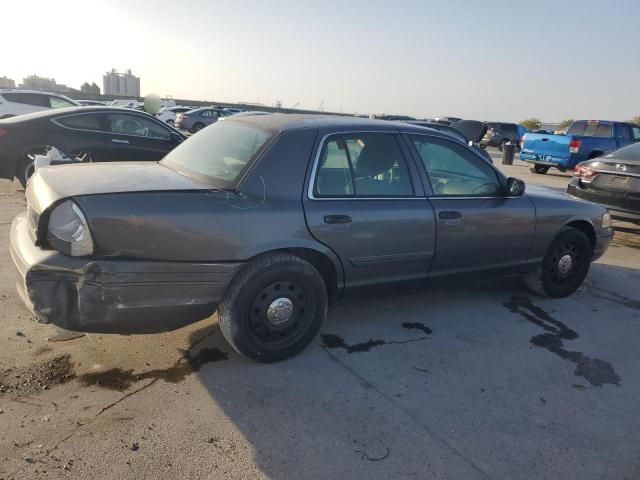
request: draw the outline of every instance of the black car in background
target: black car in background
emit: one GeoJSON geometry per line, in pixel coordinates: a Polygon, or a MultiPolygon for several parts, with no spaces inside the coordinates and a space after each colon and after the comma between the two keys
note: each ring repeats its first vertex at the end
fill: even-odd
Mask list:
{"type": "Polygon", "coordinates": [[[131,109],[112,107],[89,107],[85,106],[51,110],[22,115],[0,121],[0,178],[12,179],[17,178],[24,187],[33,172],[35,155],[45,153],[51,146],[56,148],[71,158],[87,162],[122,161],[158,161],[187,137],[149,114],[131,109]]]}
{"type": "Polygon", "coordinates": [[[568,186],[567,193],[583,199],[601,204],[609,209],[613,217],[640,224],[640,143],[633,143],[597,158],[579,163],[575,169],[575,174],[568,186]]]}
{"type": "Polygon", "coordinates": [[[470,145],[481,156],[491,164],[493,161],[490,154],[480,147],[479,143],[486,133],[487,129],[486,123],[472,120],[459,120],[448,125],[443,123],[427,121],[416,121],[411,121],[403,122],[410,124],[440,131],[448,134],[466,144],[470,145]]]}
{"type": "Polygon", "coordinates": [[[483,147],[491,146],[493,147],[497,147],[501,150],[505,143],[510,142],[516,144],[518,144],[520,140],[520,136],[518,132],[518,128],[515,123],[487,122],[488,129],[484,137],[479,144],[483,147]]]}

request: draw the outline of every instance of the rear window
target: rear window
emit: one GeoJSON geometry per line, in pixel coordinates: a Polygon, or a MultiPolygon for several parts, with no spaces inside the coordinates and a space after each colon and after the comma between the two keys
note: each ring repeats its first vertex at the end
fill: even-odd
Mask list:
{"type": "Polygon", "coordinates": [[[614,151],[604,156],[607,160],[624,161],[624,162],[640,164],[640,143],[634,143],[614,151]]]}
{"type": "Polygon", "coordinates": [[[183,174],[214,183],[225,188],[234,186],[275,135],[273,132],[237,122],[220,122],[212,125],[194,135],[169,153],[160,163],[183,174]]]}
{"type": "Polygon", "coordinates": [[[603,123],[596,121],[590,121],[588,122],[574,122],[568,130],[566,135],[579,135],[601,137],[606,137],[608,138],[613,137],[613,126],[609,123],[603,123]]]}

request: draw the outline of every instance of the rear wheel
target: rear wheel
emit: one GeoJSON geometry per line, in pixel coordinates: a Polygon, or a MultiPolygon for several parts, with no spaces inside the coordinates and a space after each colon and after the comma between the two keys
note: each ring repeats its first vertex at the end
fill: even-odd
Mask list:
{"type": "Polygon", "coordinates": [[[322,277],[312,265],[299,257],[286,253],[276,253],[259,257],[246,266],[236,277],[228,288],[218,310],[219,323],[222,333],[234,349],[242,355],[258,362],[272,362],[285,359],[302,351],[312,340],[319,330],[327,311],[327,290],[322,277]]]}
{"type": "Polygon", "coordinates": [[[172,119],[168,119],[166,123],[171,126],[175,126],[175,121],[172,119]]]}
{"type": "Polygon", "coordinates": [[[500,142],[498,147],[500,151],[503,151],[504,147],[504,146],[508,141],[508,139],[502,139],[500,142]]]}
{"type": "Polygon", "coordinates": [[[546,174],[548,171],[550,167],[549,166],[534,164],[530,167],[530,171],[535,174],[546,174]]]}
{"type": "Polygon", "coordinates": [[[548,248],[541,266],[524,278],[527,284],[531,290],[540,295],[556,298],[566,297],[577,290],[585,278],[589,270],[592,257],[592,246],[586,235],[579,230],[569,227],[564,227],[548,248]]]}
{"type": "Polygon", "coordinates": [[[192,130],[194,133],[199,131],[204,128],[204,124],[200,122],[198,122],[193,125],[192,130]]]}

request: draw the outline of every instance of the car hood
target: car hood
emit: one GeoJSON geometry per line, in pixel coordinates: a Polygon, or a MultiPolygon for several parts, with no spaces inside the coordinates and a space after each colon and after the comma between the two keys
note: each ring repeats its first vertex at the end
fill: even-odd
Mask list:
{"type": "Polygon", "coordinates": [[[74,196],[110,193],[155,191],[196,190],[208,189],[210,187],[158,163],[148,162],[115,162],[109,163],[71,164],[39,168],[30,180],[26,190],[26,196],[30,206],[40,213],[54,203],[61,199],[74,196]]]}

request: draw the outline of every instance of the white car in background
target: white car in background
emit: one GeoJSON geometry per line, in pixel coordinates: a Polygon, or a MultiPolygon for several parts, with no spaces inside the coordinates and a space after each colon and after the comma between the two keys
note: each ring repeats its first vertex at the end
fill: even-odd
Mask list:
{"type": "Polygon", "coordinates": [[[158,119],[172,126],[176,125],[175,124],[176,114],[181,113],[185,113],[194,109],[194,107],[182,106],[174,106],[161,109],[156,115],[158,119]]]}
{"type": "Polygon", "coordinates": [[[77,102],[61,94],[30,90],[10,89],[0,89],[0,119],[8,118],[19,115],[55,108],[64,108],[68,107],[79,106],[77,102]]]}

